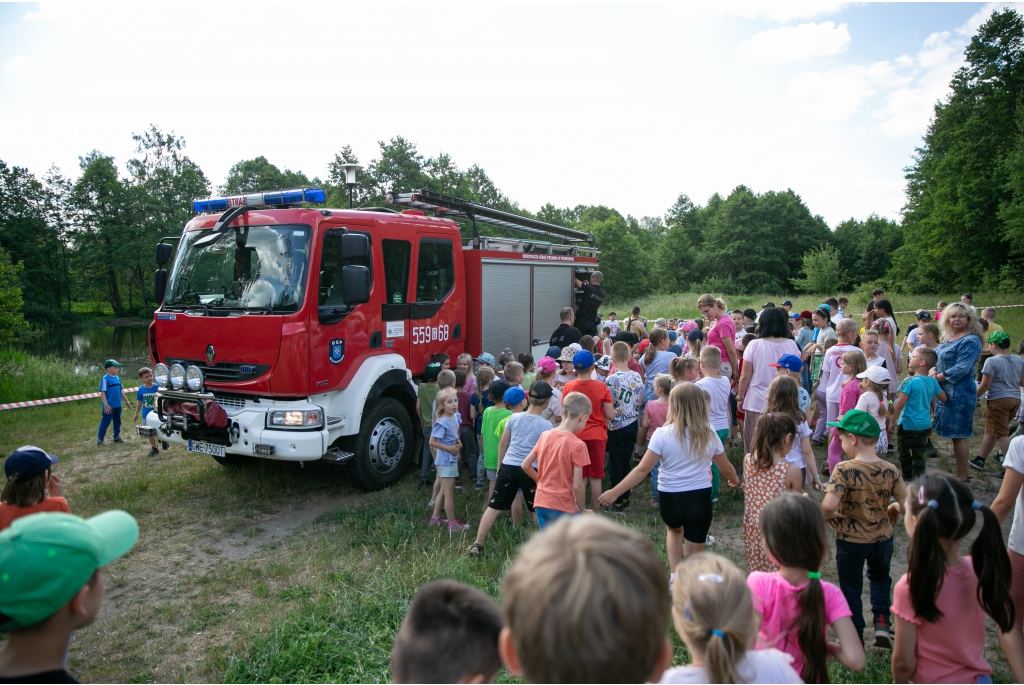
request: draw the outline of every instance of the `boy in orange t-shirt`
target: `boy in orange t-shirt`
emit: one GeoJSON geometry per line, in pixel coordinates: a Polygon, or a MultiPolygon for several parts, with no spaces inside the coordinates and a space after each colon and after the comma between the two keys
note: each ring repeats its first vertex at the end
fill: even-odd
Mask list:
{"type": "Polygon", "coordinates": [[[537,482],[534,503],[538,526],[541,530],[560,516],[575,515],[585,511],[585,493],[583,477],[583,470],[591,462],[586,445],[576,436],[586,425],[592,409],[590,400],[579,392],[566,395],[562,403],[562,422],[556,427],[543,433],[531,453],[523,463],[522,471],[537,482]],[[534,461],[538,465],[534,471],[534,461]]]}
{"type": "Polygon", "coordinates": [[[574,392],[582,393],[590,400],[592,407],[585,426],[577,436],[586,444],[590,460],[589,465],[583,468],[583,478],[590,483],[592,507],[597,512],[597,500],[601,494],[609,423],[615,416],[613,401],[609,388],[604,382],[592,379],[595,360],[592,353],[585,350],[575,353],[573,359],[573,366],[577,373],[577,380],[567,383],[563,390],[565,395],[574,392]]]}
{"type": "Polygon", "coordinates": [[[51,473],[51,467],[60,459],[35,446],[23,446],[7,457],[4,464],[5,474],[8,480],[0,496],[0,530],[6,529],[16,519],[33,514],[44,512],[58,512],[71,513],[67,501],[62,495],[61,479],[51,473]]]}

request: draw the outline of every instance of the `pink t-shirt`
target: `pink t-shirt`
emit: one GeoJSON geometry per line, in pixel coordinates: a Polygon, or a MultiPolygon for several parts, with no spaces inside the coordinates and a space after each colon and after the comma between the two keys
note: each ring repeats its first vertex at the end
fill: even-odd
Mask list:
{"type": "Polygon", "coordinates": [[[736,335],[735,325],[731,318],[726,314],[722,314],[714,323],[710,328],[707,334],[707,344],[717,346],[721,352],[721,361],[726,364],[730,361],[727,354],[723,339],[728,339],[733,340],[736,335]]]}
{"type": "Polygon", "coordinates": [[[668,403],[662,404],[656,401],[650,401],[644,406],[643,414],[647,415],[649,420],[648,436],[653,436],[654,431],[664,425],[667,417],[668,403]]]}
{"type": "Polygon", "coordinates": [[[753,372],[746,390],[742,410],[764,414],[767,404],[767,392],[770,384],[776,375],[776,367],[769,366],[777,361],[784,355],[789,354],[800,356],[800,351],[794,340],[769,341],[765,339],[754,339],[745,349],[742,356],[746,365],[753,365],[753,372]]]}
{"type": "Polygon", "coordinates": [[[928,623],[917,617],[910,600],[909,575],[905,573],[896,583],[891,611],[899,617],[917,625],[917,638],[915,646],[916,669],[912,680],[919,683],[975,683],[979,675],[991,675],[991,669],[983,656],[985,645],[985,613],[977,599],[978,580],[970,557],[965,555],[961,566],[947,569],[942,587],[936,599],[936,605],[944,616],[935,623],[928,623]]]}
{"type": "MultiPolygon", "coordinates": [[[[805,661],[798,643],[798,634],[800,611],[797,593],[807,585],[791,586],[779,573],[753,572],[748,576],[747,583],[751,590],[754,608],[763,615],[756,649],[778,649],[793,657],[792,668],[801,674],[805,661]]],[[[826,581],[821,581],[825,605],[826,632],[821,636],[823,640],[827,640],[827,628],[839,619],[852,616],[847,601],[838,587],[826,581]]]]}

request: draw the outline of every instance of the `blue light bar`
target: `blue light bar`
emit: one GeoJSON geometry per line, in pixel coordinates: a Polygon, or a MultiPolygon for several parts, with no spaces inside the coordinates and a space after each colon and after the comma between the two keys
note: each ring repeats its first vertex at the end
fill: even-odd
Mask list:
{"type": "Polygon", "coordinates": [[[193,206],[195,212],[222,212],[238,206],[263,207],[307,203],[325,203],[326,195],[322,189],[312,188],[274,191],[194,201],[193,206]]]}

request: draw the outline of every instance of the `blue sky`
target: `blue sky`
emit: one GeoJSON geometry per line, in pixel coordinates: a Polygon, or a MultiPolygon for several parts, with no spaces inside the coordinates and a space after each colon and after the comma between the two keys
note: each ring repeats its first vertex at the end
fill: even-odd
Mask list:
{"type": "Polygon", "coordinates": [[[75,177],[79,157],[96,148],[124,163],[133,153],[131,135],[153,124],[186,137],[188,153],[218,185],[233,162],[263,154],[278,165],[322,176],[335,151],[350,143],[364,163],[376,155],[377,141],[403,134],[427,156],[447,151],[462,168],[478,162],[505,193],[526,208],[602,203],[636,216],[661,215],[681,192],[701,203],[742,183],[758,192],[792,188],[832,226],[849,217],[864,218],[872,212],[897,219],[904,200],[903,170],[925,133],[935,100],[942,98],[972,33],[997,4],[964,3],[540,4],[92,4],[0,4],[0,160],[43,174],[51,164],[75,177]]]}

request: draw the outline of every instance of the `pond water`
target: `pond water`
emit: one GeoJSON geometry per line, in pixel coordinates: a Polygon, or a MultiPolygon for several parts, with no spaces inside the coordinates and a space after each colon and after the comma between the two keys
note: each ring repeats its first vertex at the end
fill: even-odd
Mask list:
{"type": "Polygon", "coordinates": [[[76,372],[85,375],[94,375],[102,372],[104,361],[112,358],[123,364],[122,374],[127,386],[133,385],[138,369],[149,364],[149,358],[146,327],[115,327],[109,326],[78,329],[53,329],[40,336],[25,342],[22,346],[25,351],[40,357],[56,357],[65,360],[74,365],[76,372]]]}

